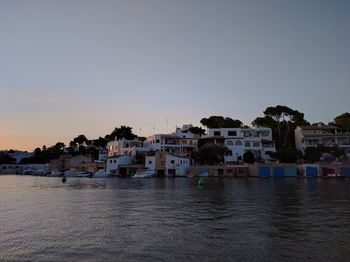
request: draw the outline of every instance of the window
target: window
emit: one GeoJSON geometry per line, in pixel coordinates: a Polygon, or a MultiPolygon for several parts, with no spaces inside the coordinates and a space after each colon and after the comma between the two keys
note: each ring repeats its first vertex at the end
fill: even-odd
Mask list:
{"type": "Polygon", "coordinates": [[[148,160],[148,164],[152,164],[152,163],[151,159],[149,162],[148,160]]]}
{"type": "Polygon", "coordinates": [[[232,156],[232,150],[228,150],[226,155],[228,156],[232,156]]]}
{"type": "Polygon", "coordinates": [[[250,147],[250,142],[245,142],[245,147],[250,147]]]}
{"type": "Polygon", "coordinates": [[[176,175],[176,170],[174,169],[168,169],[168,174],[171,175],[176,175]]]}
{"type": "Polygon", "coordinates": [[[254,135],[250,132],[244,132],[244,137],[251,137],[254,135]]]}
{"type": "Polygon", "coordinates": [[[270,136],[270,131],[266,130],[261,130],[260,133],[262,137],[266,137],[270,136]]]}
{"type": "Polygon", "coordinates": [[[253,147],[260,147],[260,143],[258,142],[253,142],[253,147]]]}
{"type": "Polygon", "coordinates": [[[112,161],[114,160],[110,160],[110,163],[114,162],[112,161]]]}
{"type": "Polygon", "coordinates": [[[214,131],[214,136],[221,136],[221,132],[219,131],[214,131]]]}
{"type": "Polygon", "coordinates": [[[229,139],[226,143],[227,146],[233,146],[233,142],[230,140],[229,139]]]}
{"type": "Polygon", "coordinates": [[[182,164],[182,160],[180,160],[180,164],[182,164]]]}
{"type": "Polygon", "coordinates": [[[157,138],[156,143],[160,143],[160,140],[158,139],[157,138]]]}
{"type": "Polygon", "coordinates": [[[175,160],[171,160],[170,163],[173,164],[175,163],[175,160]]]}
{"type": "Polygon", "coordinates": [[[242,144],[241,140],[237,140],[235,143],[236,146],[242,146],[242,144]]]}
{"type": "Polygon", "coordinates": [[[228,131],[228,136],[237,136],[237,132],[235,131],[228,131]]]}

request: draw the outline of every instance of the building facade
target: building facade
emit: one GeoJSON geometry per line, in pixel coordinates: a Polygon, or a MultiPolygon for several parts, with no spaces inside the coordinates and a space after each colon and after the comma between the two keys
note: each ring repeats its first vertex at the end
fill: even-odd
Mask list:
{"type": "Polygon", "coordinates": [[[154,170],[158,176],[185,176],[188,174],[191,163],[191,159],[187,157],[183,156],[176,155],[166,152],[155,152],[155,155],[146,156],[145,163],[145,168],[148,170],[154,170]]]}
{"type": "Polygon", "coordinates": [[[330,146],[337,146],[342,149],[349,154],[350,152],[350,132],[347,130],[342,130],[334,126],[318,124],[317,126],[303,126],[295,128],[295,139],[296,149],[301,150],[304,154],[307,147],[315,147],[319,145],[330,146]]]}
{"type": "Polygon", "coordinates": [[[215,141],[219,141],[218,143],[223,145],[229,149],[228,153],[225,157],[225,163],[236,162],[243,158],[244,153],[251,151],[255,155],[256,159],[267,160],[271,160],[270,154],[276,152],[275,144],[272,138],[272,130],[268,128],[210,128],[208,130],[207,136],[202,138],[202,140],[209,139],[215,141]]]}
{"type": "Polygon", "coordinates": [[[107,147],[107,153],[108,157],[110,157],[124,155],[135,157],[137,153],[138,154],[145,154],[148,150],[149,149],[145,148],[143,142],[139,140],[131,140],[121,139],[117,140],[118,139],[108,142],[107,147]]]}

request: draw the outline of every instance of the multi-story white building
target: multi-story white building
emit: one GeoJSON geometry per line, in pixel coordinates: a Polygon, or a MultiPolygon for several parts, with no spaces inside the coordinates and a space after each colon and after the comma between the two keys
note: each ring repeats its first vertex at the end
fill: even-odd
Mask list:
{"type": "Polygon", "coordinates": [[[142,141],[138,140],[131,140],[121,139],[117,140],[117,139],[107,143],[108,157],[124,155],[135,157],[137,153],[144,154],[148,151],[148,149],[144,147],[144,145],[142,141]]]}
{"type": "Polygon", "coordinates": [[[181,128],[183,129],[177,128],[174,134],[156,134],[148,137],[144,143],[144,147],[148,148],[149,151],[162,152],[166,152],[176,154],[182,156],[190,156],[192,152],[197,149],[197,143],[200,136],[192,133],[188,129],[193,125],[185,125],[181,128]]]}
{"type": "Polygon", "coordinates": [[[229,149],[229,153],[225,158],[225,163],[237,161],[241,158],[243,158],[243,154],[249,151],[253,153],[257,159],[267,160],[271,159],[270,158],[269,154],[276,151],[274,142],[272,138],[272,130],[269,128],[256,128],[258,129],[250,128],[209,128],[208,132],[206,137],[215,139],[215,136],[224,140],[224,145],[229,149]]]}
{"type": "Polygon", "coordinates": [[[295,139],[296,149],[301,150],[304,154],[306,147],[315,147],[319,145],[330,146],[337,146],[340,148],[344,149],[346,153],[350,153],[350,132],[346,130],[345,131],[333,126],[319,124],[316,126],[303,126],[295,128],[295,139]]]}
{"type": "Polygon", "coordinates": [[[185,176],[188,174],[191,163],[191,159],[187,157],[175,155],[170,153],[164,152],[157,152],[151,156],[146,156],[145,163],[145,168],[147,169],[156,171],[157,175],[176,176],[185,176]]]}

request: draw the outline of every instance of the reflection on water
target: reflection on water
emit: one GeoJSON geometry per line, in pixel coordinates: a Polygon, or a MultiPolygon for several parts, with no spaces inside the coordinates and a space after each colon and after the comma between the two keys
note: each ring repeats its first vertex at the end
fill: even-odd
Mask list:
{"type": "Polygon", "coordinates": [[[79,261],[114,261],[118,260],[139,261],[320,261],[347,261],[350,254],[350,181],[325,181],[317,179],[299,179],[293,178],[277,179],[241,178],[209,179],[205,188],[199,188],[197,179],[176,178],[154,179],[105,179],[69,178],[65,184],[61,183],[60,178],[5,176],[0,176],[0,261],[60,261],[64,260],[79,261]]]}

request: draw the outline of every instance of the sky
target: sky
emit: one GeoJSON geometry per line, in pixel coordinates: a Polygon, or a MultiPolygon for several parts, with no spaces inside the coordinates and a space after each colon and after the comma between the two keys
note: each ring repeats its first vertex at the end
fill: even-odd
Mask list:
{"type": "Polygon", "coordinates": [[[201,118],[218,115],[239,119],[248,125],[269,106],[286,105],[304,113],[307,121],[314,122],[331,122],[334,117],[350,110],[350,1],[331,0],[227,0],[95,0],[0,0],[0,149],[13,149],[32,150],[43,145],[50,146],[59,141],[67,143],[79,134],[83,134],[92,139],[105,135],[121,125],[131,126],[137,135],[146,136],[156,133],[166,133],[185,123],[199,124],[201,118]]]}

